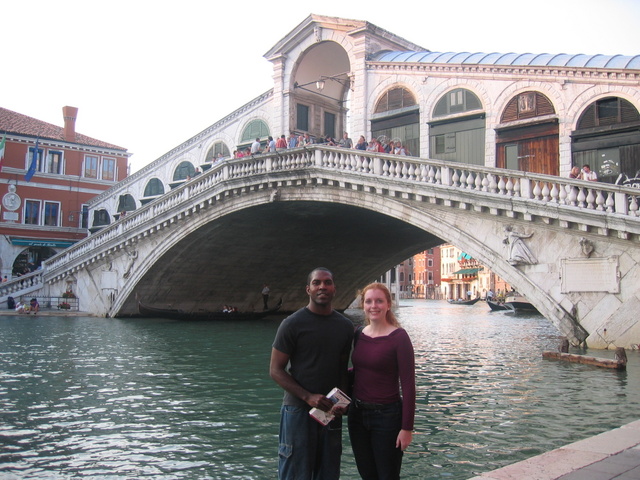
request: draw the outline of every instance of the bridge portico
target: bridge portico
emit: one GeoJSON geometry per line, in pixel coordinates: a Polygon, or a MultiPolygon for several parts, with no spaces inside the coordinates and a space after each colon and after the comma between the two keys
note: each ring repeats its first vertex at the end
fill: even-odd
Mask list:
{"type": "Polygon", "coordinates": [[[270,283],[274,296],[283,297],[283,310],[295,310],[305,303],[304,281],[310,269],[323,264],[335,271],[338,284],[337,308],[346,308],[364,284],[411,255],[446,241],[464,249],[520,290],[565,335],[575,343],[586,342],[593,347],[638,345],[640,334],[637,321],[640,221],[637,216],[637,190],[489,168],[332,148],[315,146],[273,155],[264,155],[224,162],[49,260],[43,278],[51,292],[64,291],[71,278],[82,304],[97,315],[112,316],[137,314],[137,297],[149,302],[190,310],[215,310],[227,302],[244,309],[259,309],[261,284],[270,283]],[[518,234],[521,248],[528,249],[535,260],[528,263],[510,255],[518,234]]]}

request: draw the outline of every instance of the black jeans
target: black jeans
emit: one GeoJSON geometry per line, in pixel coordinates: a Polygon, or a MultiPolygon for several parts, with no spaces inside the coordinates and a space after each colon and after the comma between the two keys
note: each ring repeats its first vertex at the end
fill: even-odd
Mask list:
{"type": "Polygon", "coordinates": [[[401,401],[386,405],[364,404],[355,399],[349,409],[348,421],[349,435],[358,470],[363,480],[399,480],[403,453],[401,449],[395,447],[398,434],[401,430],[402,418],[402,405],[401,401]]]}

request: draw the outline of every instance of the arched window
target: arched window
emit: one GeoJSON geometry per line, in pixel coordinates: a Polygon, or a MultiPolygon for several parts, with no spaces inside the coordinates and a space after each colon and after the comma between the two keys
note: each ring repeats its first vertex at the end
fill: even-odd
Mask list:
{"type": "Polygon", "coordinates": [[[371,124],[372,136],[381,139],[386,139],[401,143],[410,156],[420,156],[420,131],[419,106],[413,93],[402,87],[393,87],[385,92],[376,103],[371,124]]]}
{"type": "Polygon", "coordinates": [[[184,161],[179,164],[174,173],[173,181],[178,181],[185,180],[189,177],[193,177],[195,173],[195,167],[189,161],[184,161]]]}
{"type": "Polygon", "coordinates": [[[417,104],[415,97],[411,92],[401,87],[397,87],[389,90],[383,94],[376,104],[374,111],[374,113],[381,113],[406,108],[417,104]]]}
{"type": "Polygon", "coordinates": [[[212,162],[216,160],[221,153],[224,158],[230,158],[230,152],[227,146],[224,142],[220,141],[216,141],[212,147],[208,150],[205,160],[207,162],[212,162]]]}
{"type": "Polygon", "coordinates": [[[257,119],[248,123],[243,132],[241,136],[240,143],[252,142],[256,138],[260,138],[262,139],[268,137],[270,133],[267,124],[261,120],[257,119]]]}
{"type": "Polygon", "coordinates": [[[637,179],[640,175],[640,133],[637,128],[640,123],[640,115],[633,103],[618,97],[606,97],[591,103],[580,116],[577,123],[577,128],[572,134],[572,165],[581,167],[586,164],[597,173],[599,181],[633,186],[638,184],[637,179]]]}
{"type": "Polygon", "coordinates": [[[463,112],[477,110],[482,108],[482,105],[478,97],[472,92],[466,89],[458,88],[443,95],[436,105],[432,116],[437,117],[461,113],[463,112]]]}
{"type": "Polygon", "coordinates": [[[144,197],[149,197],[158,196],[164,194],[164,186],[162,182],[157,178],[152,178],[147,184],[144,191],[144,197]]]}
{"type": "Polygon", "coordinates": [[[94,213],[93,226],[95,227],[109,225],[110,223],[110,216],[106,209],[101,209],[99,210],[95,210],[94,213]]]}
{"type": "Polygon", "coordinates": [[[520,94],[512,98],[503,112],[501,119],[501,123],[505,123],[523,119],[546,115],[555,114],[555,109],[549,99],[543,93],[532,91],[528,91],[520,94]]]}
{"type": "Polygon", "coordinates": [[[123,194],[125,195],[120,195],[118,205],[117,212],[119,213],[123,211],[134,211],[136,208],[136,204],[134,199],[132,195],[128,194],[123,194]]]}
{"type": "Polygon", "coordinates": [[[580,117],[577,124],[577,130],[588,128],[600,127],[622,123],[640,121],[640,116],[637,109],[628,101],[624,99],[616,97],[608,97],[590,104],[580,117]]]}
{"type": "Polygon", "coordinates": [[[430,158],[434,158],[476,165],[485,165],[485,113],[481,111],[482,105],[478,97],[471,91],[462,88],[458,88],[444,94],[437,102],[433,114],[433,120],[429,122],[430,158]],[[464,112],[470,112],[464,116],[464,112]]]}

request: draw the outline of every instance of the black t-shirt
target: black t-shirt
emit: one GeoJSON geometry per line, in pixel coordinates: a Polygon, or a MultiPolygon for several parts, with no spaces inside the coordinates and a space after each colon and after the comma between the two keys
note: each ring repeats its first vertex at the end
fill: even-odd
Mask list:
{"type": "MultiPolygon", "coordinates": [[[[273,346],[277,350],[288,355],[290,359],[288,371],[301,386],[312,393],[327,394],[331,389],[340,385],[341,380],[346,373],[349,355],[353,338],[354,327],[351,321],[336,311],[327,316],[314,314],[306,307],[301,309],[284,319],[277,331],[273,346]]],[[[308,407],[305,402],[285,391],[283,404],[308,407]]]]}

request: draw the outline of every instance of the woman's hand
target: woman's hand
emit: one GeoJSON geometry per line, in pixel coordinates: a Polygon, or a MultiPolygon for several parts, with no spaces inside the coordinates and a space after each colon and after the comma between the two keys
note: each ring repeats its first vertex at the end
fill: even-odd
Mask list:
{"type": "Polygon", "coordinates": [[[396,444],[396,448],[400,448],[403,452],[408,447],[412,440],[412,432],[408,430],[401,430],[398,435],[397,437],[396,444]]]}

